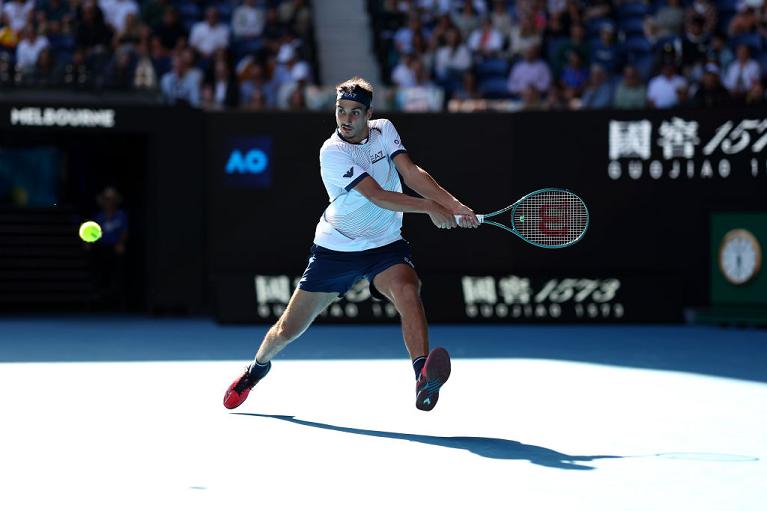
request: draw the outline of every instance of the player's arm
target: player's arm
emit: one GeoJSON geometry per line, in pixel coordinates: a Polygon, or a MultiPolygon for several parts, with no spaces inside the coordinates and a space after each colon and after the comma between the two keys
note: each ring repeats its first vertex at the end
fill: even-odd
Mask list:
{"type": "Polygon", "coordinates": [[[371,176],[367,175],[354,186],[354,190],[360,193],[373,203],[382,208],[400,212],[423,213],[428,214],[436,227],[449,229],[457,226],[453,213],[437,202],[428,198],[413,197],[403,193],[384,190],[371,176]]]}
{"type": "Polygon", "coordinates": [[[474,212],[462,203],[446,190],[426,171],[414,163],[406,152],[400,152],[394,156],[393,160],[406,185],[423,197],[437,202],[454,215],[462,215],[460,227],[477,227],[479,223],[474,212]]]}

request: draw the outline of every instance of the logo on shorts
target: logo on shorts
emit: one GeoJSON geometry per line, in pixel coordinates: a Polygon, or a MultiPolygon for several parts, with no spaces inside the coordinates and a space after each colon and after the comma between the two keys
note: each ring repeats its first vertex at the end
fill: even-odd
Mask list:
{"type": "Polygon", "coordinates": [[[352,177],[354,172],[353,171],[353,167],[352,167],[342,176],[346,178],[352,177]]]}
{"type": "Polygon", "coordinates": [[[403,257],[403,260],[409,265],[414,268],[415,268],[415,266],[411,259],[407,257],[403,257]]]}

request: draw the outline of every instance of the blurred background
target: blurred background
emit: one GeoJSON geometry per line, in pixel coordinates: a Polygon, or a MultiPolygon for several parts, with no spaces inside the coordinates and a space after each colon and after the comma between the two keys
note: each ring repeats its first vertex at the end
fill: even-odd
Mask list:
{"type": "MultiPolygon", "coordinates": [[[[224,324],[268,323],[278,318],[304,268],[315,225],[328,200],[319,176],[318,149],[334,129],[335,84],[357,74],[375,83],[374,115],[392,119],[413,159],[477,213],[494,211],[535,189],[549,186],[570,188],[584,198],[591,210],[591,228],[583,241],[568,250],[542,251],[494,228],[446,232],[434,229],[426,216],[408,215],[402,234],[413,243],[429,318],[438,323],[707,323],[763,326],[767,321],[767,280],[761,258],[767,242],[767,7],[762,0],[579,1],[575,0],[102,0],[4,0],[0,17],[0,310],[9,315],[32,313],[124,313],[157,316],[205,316],[224,324]],[[106,233],[98,243],[85,244],[76,237],[80,222],[98,220],[106,233]]],[[[399,321],[392,306],[372,300],[364,283],[328,309],[319,321],[341,323],[399,321]]]]}

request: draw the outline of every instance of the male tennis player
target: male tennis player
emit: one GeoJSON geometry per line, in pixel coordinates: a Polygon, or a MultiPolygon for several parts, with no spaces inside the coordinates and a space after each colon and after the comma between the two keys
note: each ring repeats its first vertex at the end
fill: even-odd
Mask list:
{"type": "Polygon", "coordinates": [[[479,224],[474,212],[441,187],[427,172],[412,162],[393,124],[387,119],[371,120],[372,86],[365,80],[356,77],[337,85],[336,119],[337,129],[320,149],[320,171],[330,202],[318,223],[307,267],[283,314],[266,334],[253,361],[239,378],[231,384],[224,397],[224,407],[232,409],[243,403],[251,390],[270,371],[272,359],[289,343],[298,338],[324,309],[361,279],[367,279],[373,297],[391,300],[400,315],[404,340],[416,374],[416,408],[430,411],[438,401],[439,390],[450,375],[450,358],[445,348],[437,348],[430,352],[426,318],[420,295],[420,281],[415,271],[409,244],[401,237],[402,213],[426,213],[437,228],[475,227],[479,224]],[[401,177],[410,188],[422,196],[414,197],[402,193],[401,177]],[[457,223],[454,215],[461,215],[457,223]]]}

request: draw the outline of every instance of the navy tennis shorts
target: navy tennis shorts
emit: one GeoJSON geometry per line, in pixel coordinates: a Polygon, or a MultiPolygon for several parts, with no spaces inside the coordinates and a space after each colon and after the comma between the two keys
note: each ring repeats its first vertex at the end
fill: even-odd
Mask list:
{"type": "Polygon", "coordinates": [[[370,292],[373,297],[380,300],[387,299],[373,286],[373,280],[375,276],[388,268],[397,264],[408,264],[415,269],[409,243],[402,239],[384,246],[362,251],[350,252],[333,251],[317,245],[312,245],[308,265],[298,285],[301,290],[319,292],[335,292],[341,297],[360,280],[365,279],[370,283],[370,292]]]}

